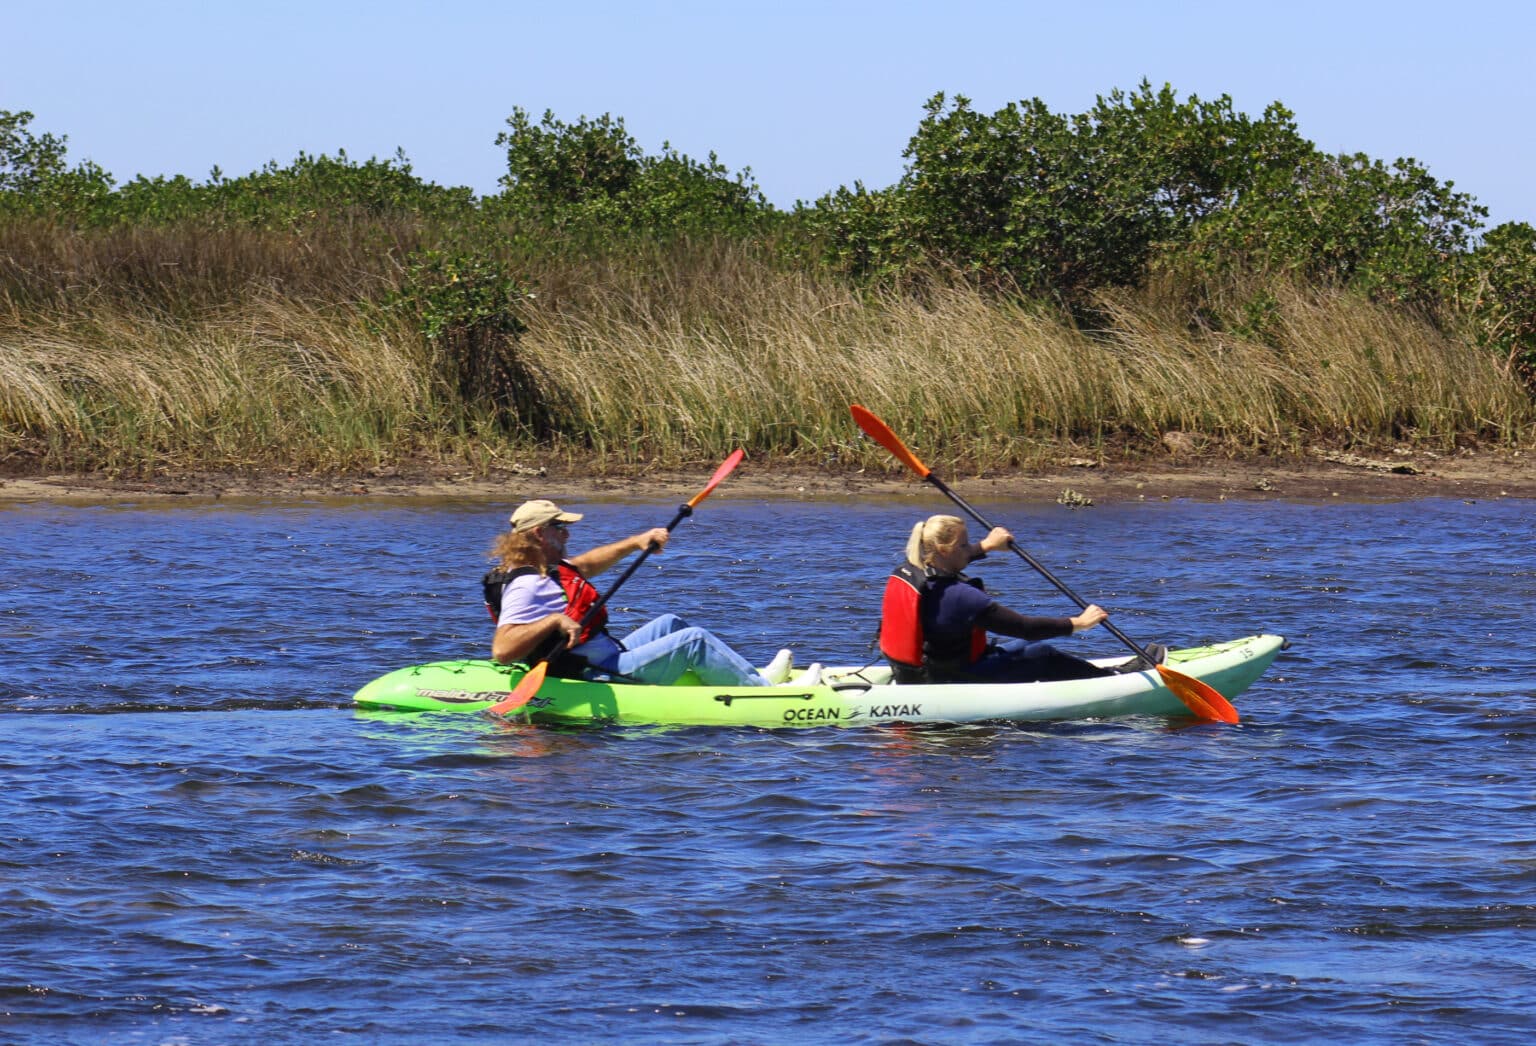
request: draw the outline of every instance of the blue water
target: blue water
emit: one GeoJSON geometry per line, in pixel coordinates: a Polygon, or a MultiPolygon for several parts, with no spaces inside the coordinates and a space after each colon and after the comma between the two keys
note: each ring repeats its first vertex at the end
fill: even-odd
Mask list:
{"type": "MultiPolygon", "coordinates": [[[[916,730],[541,729],[464,716],[364,716],[348,704],[356,687],[393,666],[482,653],[490,636],[477,581],[506,504],[376,502],[89,507],[0,504],[0,725],[0,1039],[7,1042],[640,1041],[700,1043],[857,1042],[1526,1043],[1536,1031],[1536,669],[1531,502],[1433,500],[1399,503],[1147,503],[1078,510],[990,501],[980,507],[1134,638],[1185,644],[1272,630],[1295,644],[1238,703],[1241,727],[1138,720],[916,730]]],[[[762,503],[716,494],[615,598],[619,628],[666,609],[712,627],[757,661],[790,642],[805,660],[867,661],[879,591],[912,521],[943,506],[930,498],[762,503]]],[[[675,502],[586,502],[575,548],[667,522],[675,502]]],[[[992,557],[981,573],[1010,606],[1061,612],[1066,602],[1016,559],[992,557]]],[[[1079,654],[1118,653],[1102,629],[1066,642],[1079,654]]]]}

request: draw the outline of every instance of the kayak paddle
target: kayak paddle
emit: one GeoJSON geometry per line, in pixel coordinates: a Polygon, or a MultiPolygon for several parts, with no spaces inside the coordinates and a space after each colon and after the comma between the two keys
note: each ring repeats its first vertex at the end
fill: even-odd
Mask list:
{"type": "MultiPolygon", "coordinates": [[[[525,706],[538,691],[545,679],[550,661],[558,653],[562,643],[531,667],[507,697],[486,708],[487,713],[500,716],[525,706]]],[[[737,449],[722,463],[702,490],[687,502],[679,506],[677,513],[665,528],[669,533],[685,518],[734,470],[744,457],[744,449],[737,449]]],[[[586,612],[579,623],[583,628],[634,573],[650,554],[660,547],[652,541],[586,612]]]]}
{"type": "MultiPolygon", "coordinates": [[[[884,422],[862,406],[851,405],[850,410],[855,421],[864,432],[890,452],[921,478],[932,484],[983,527],[990,531],[993,525],[917,458],[884,422]]],[[[1235,724],[1239,722],[1238,712],[1225,697],[1207,683],[1162,665],[1155,665],[1164,684],[1199,718],[1235,724]]],[[[1010,539],[1009,548],[1082,609],[1089,605],[1044,566],[1010,539]]],[[[1146,652],[1110,621],[1105,619],[1103,626],[1141,657],[1146,652]]]]}

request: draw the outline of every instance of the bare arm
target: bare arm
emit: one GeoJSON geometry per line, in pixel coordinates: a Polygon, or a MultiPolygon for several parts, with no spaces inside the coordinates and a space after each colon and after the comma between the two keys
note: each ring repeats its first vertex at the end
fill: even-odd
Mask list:
{"type": "Polygon", "coordinates": [[[666,545],[671,533],[664,528],[658,527],[582,553],[570,559],[570,563],[585,576],[589,578],[605,571],[629,555],[642,551],[654,542],[659,550],[666,545]]]}
{"type": "Polygon", "coordinates": [[[493,636],[492,656],[497,662],[506,663],[525,660],[543,647],[549,638],[559,633],[564,633],[564,648],[569,646],[580,633],[579,623],[562,613],[554,613],[535,621],[526,623],[500,625],[493,636]]]}

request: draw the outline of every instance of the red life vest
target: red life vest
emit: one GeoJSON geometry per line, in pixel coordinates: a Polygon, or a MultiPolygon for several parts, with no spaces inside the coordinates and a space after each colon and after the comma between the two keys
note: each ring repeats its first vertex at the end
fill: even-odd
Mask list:
{"type": "MultiPolygon", "coordinates": [[[[584,625],[573,646],[578,646],[605,630],[608,619],[607,607],[600,607],[590,620],[584,620],[591,609],[601,598],[601,594],[575,567],[565,561],[561,561],[546,571],[547,576],[559,583],[567,603],[565,614],[584,625]]],[[[502,594],[505,585],[518,577],[538,573],[537,569],[529,565],[508,571],[493,570],[483,577],[482,586],[487,610],[493,621],[499,620],[502,594]]]]}
{"type": "MultiPolygon", "coordinates": [[[[924,634],[922,619],[923,602],[932,596],[931,586],[923,568],[905,561],[888,578],[883,598],[879,644],[882,652],[894,665],[909,669],[921,669],[936,652],[931,649],[924,634]]],[[[973,664],[984,655],[987,645],[987,631],[982,628],[973,628],[966,649],[955,653],[963,655],[967,664],[973,664]]],[[[938,654],[947,661],[948,650],[938,654]]]]}

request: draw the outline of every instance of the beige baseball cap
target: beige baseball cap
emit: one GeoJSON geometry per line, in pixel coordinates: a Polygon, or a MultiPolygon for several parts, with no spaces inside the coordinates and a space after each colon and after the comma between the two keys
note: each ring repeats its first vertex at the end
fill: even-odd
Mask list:
{"type": "Polygon", "coordinates": [[[557,521],[568,524],[580,521],[584,514],[565,512],[552,501],[545,499],[538,499],[526,502],[513,511],[509,520],[513,532],[524,532],[557,521]]]}

